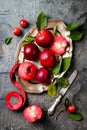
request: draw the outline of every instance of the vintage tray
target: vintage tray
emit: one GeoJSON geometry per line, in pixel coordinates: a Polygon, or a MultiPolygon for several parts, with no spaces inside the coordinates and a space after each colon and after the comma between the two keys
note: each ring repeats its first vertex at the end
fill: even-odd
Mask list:
{"type": "MultiPolygon", "coordinates": [[[[71,32],[66,30],[66,26],[64,22],[60,20],[49,19],[47,24],[45,28],[45,29],[49,29],[51,31],[54,26],[56,26],[58,31],[57,35],[61,35],[66,38],[69,43],[69,46],[66,51],[67,52],[63,55],[63,59],[65,57],[72,57],[72,53],[73,47],[71,38],[69,38],[70,33],[71,32]]],[[[18,75],[19,74],[16,74],[16,78],[17,82],[21,85],[25,92],[32,93],[41,93],[45,91],[46,91],[48,86],[46,85],[41,84],[34,82],[30,82],[22,80],[18,75]]],[[[22,38],[18,44],[16,51],[15,58],[15,64],[17,63],[21,63],[27,61],[29,60],[24,59],[23,48],[24,47],[19,44],[23,41],[24,41],[25,37],[29,35],[34,36],[34,38],[37,33],[38,32],[36,27],[34,27],[30,29],[29,32],[27,32],[23,38],[22,38]]],[[[63,72],[57,75],[54,75],[53,79],[52,80],[53,83],[54,78],[59,78],[63,76],[66,72],[66,71],[63,72]]],[[[37,67],[40,65],[36,62],[33,63],[36,64],[37,67]]],[[[41,47],[40,49],[42,49],[41,47]]],[[[35,44],[35,41],[34,42],[35,44]]]]}

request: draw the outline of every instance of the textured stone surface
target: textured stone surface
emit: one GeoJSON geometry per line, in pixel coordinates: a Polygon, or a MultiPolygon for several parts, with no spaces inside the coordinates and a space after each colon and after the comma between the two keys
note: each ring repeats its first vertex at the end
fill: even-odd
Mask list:
{"type": "Polygon", "coordinates": [[[0,42],[1,40],[0,47],[0,130],[47,130],[45,129],[52,130],[87,130],[87,77],[87,26],[87,0],[34,0],[4,0],[0,0],[0,42]],[[23,118],[22,111],[18,112],[14,112],[9,110],[5,107],[4,100],[6,94],[11,91],[15,90],[17,91],[10,81],[8,74],[9,71],[14,62],[14,57],[17,44],[23,36],[31,27],[35,25],[36,19],[39,12],[41,12],[41,10],[45,12],[49,18],[61,19],[67,23],[73,22],[74,21],[78,21],[82,24],[81,29],[82,32],[84,32],[84,37],[81,41],[77,42],[74,43],[74,53],[71,67],[68,73],[70,74],[74,69],[78,69],[78,75],[75,81],[74,82],[66,95],[69,98],[75,103],[83,115],[84,116],[84,120],[80,122],[71,120],[67,117],[66,113],[63,113],[59,116],[57,121],[54,120],[55,116],[57,112],[63,105],[64,99],[62,101],[60,105],[58,106],[56,111],[54,115],[50,117],[47,116],[46,113],[47,110],[54,100],[54,98],[51,98],[45,93],[41,95],[35,95],[31,94],[30,96],[28,93],[29,103],[38,103],[43,107],[44,111],[44,115],[43,119],[39,122],[33,124],[29,123],[23,118]],[[27,29],[22,29],[23,33],[21,37],[18,37],[14,36],[12,42],[8,46],[4,44],[4,42],[5,38],[9,36],[13,36],[12,31],[15,26],[19,26],[18,24],[19,20],[23,18],[23,17],[27,20],[29,21],[30,25],[27,29]]]}

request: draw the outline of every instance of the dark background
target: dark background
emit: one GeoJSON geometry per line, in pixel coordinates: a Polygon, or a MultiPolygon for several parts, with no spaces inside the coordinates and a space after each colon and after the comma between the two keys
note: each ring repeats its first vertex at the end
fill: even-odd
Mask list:
{"type": "Polygon", "coordinates": [[[0,0],[0,53],[0,130],[87,130],[87,34],[87,0],[4,0],[0,0]],[[55,98],[50,98],[46,93],[38,95],[28,94],[29,103],[31,104],[33,103],[37,103],[41,105],[43,107],[44,111],[44,117],[41,121],[34,123],[29,123],[23,118],[22,111],[15,112],[13,111],[8,110],[5,105],[4,102],[5,95],[9,92],[14,90],[18,91],[12,84],[10,81],[8,73],[10,69],[14,63],[14,57],[17,45],[20,40],[27,31],[33,26],[34,26],[38,15],[41,11],[44,11],[48,17],[49,18],[60,19],[64,21],[65,23],[69,23],[74,21],[78,21],[82,24],[80,29],[84,34],[84,36],[82,40],[73,43],[74,48],[73,53],[72,65],[71,66],[68,72],[69,74],[75,69],[79,70],[78,71],[78,75],[76,79],[73,83],[67,94],[66,94],[64,98],[68,97],[78,108],[79,106],[79,111],[83,114],[84,118],[84,120],[80,121],[73,121],[67,117],[66,113],[63,113],[59,116],[57,121],[54,119],[57,112],[62,106],[63,108],[64,99],[62,101],[60,105],[58,106],[54,115],[49,117],[45,114],[47,110],[54,101],[55,98]],[[12,33],[13,28],[17,26],[19,26],[18,21],[23,18],[30,22],[29,23],[29,27],[25,29],[22,29],[23,33],[20,37],[13,36],[14,35],[12,33]],[[5,45],[4,41],[6,37],[12,36],[13,37],[12,42],[8,45],[5,45]]]}

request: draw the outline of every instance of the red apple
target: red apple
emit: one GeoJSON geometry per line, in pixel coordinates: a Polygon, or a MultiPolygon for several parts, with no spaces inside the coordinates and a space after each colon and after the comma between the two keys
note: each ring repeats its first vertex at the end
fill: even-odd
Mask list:
{"type": "Polygon", "coordinates": [[[37,60],[39,57],[40,50],[39,49],[34,43],[30,43],[25,45],[24,46],[24,58],[28,60],[37,60]]]}
{"type": "Polygon", "coordinates": [[[32,105],[26,108],[25,109],[23,113],[24,114],[24,118],[29,122],[31,122],[31,123],[36,121],[40,119],[41,119],[42,115],[43,112],[41,107],[39,105],[35,104],[32,105]]]}
{"type": "Polygon", "coordinates": [[[51,46],[50,48],[54,54],[63,55],[66,51],[67,46],[69,45],[67,40],[62,36],[55,36],[54,38],[54,42],[51,46]]]}
{"type": "Polygon", "coordinates": [[[75,105],[71,104],[72,105],[69,105],[67,109],[69,111],[67,112],[73,113],[77,110],[76,109],[75,105]]]}
{"type": "Polygon", "coordinates": [[[19,22],[19,24],[20,26],[25,28],[26,26],[27,28],[28,23],[25,19],[21,19],[19,22]]]}
{"type": "Polygon", "coordinates": [[[17,36],[19,36],[21,33],[21,29],[19,27],[15,27],[13,30],[13,34],[17,36]]]}
{"type": "Polygon", "coordinates": [[[48,69],[43,67],[39,69],[38,70],[36,74],[36,79],[39,83],[48,84],[50,83],[50,73],[48,69]]]}
{"type": "Polygon", "coordinates": [[[47,30],[43,29],[45,30],[40,30],[37,34],[35,38],[36,43],[40,46],[42,47],[46,47],[50,45],[52,44],[50,43],[53,43],[54,38],[52,34],[49,30],[47,30]]]}
{"type": "Polygon", "coordinates": [[[21,65],[19,66],[18,73],[19,77],[23,79],[24,80],[30,80],[34,78],[36,74],[36,67],[33,63],[29,62],[25,62],[21,63],[21,65]]]}
{"type": "Polygon", "coordinates": [[[50,49],[46,49],[44,50],[40,53],[40,57],[39,57],[41,65],[45,67],[53,67],[56,63],[56,58],[52,51],[50,49]]]}

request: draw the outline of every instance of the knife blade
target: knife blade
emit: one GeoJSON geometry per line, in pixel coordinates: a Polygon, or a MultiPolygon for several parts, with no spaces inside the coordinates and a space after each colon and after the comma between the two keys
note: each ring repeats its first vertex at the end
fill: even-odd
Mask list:
{"type": "Polygon", "coordinates": [[[75,78],[76,78],[77,74],[77,70],[74,70],[73,72],[68,79],[69,83],[69,84],[66,88],[62,88],[59,93],[59,95],[56,99],[52,106],[49,108],[47,113],[49,114],[47,115],[52,115],[53,114],[56,107],[60,102],[62,98],[66,93],[70,87],[75,78]]]}

